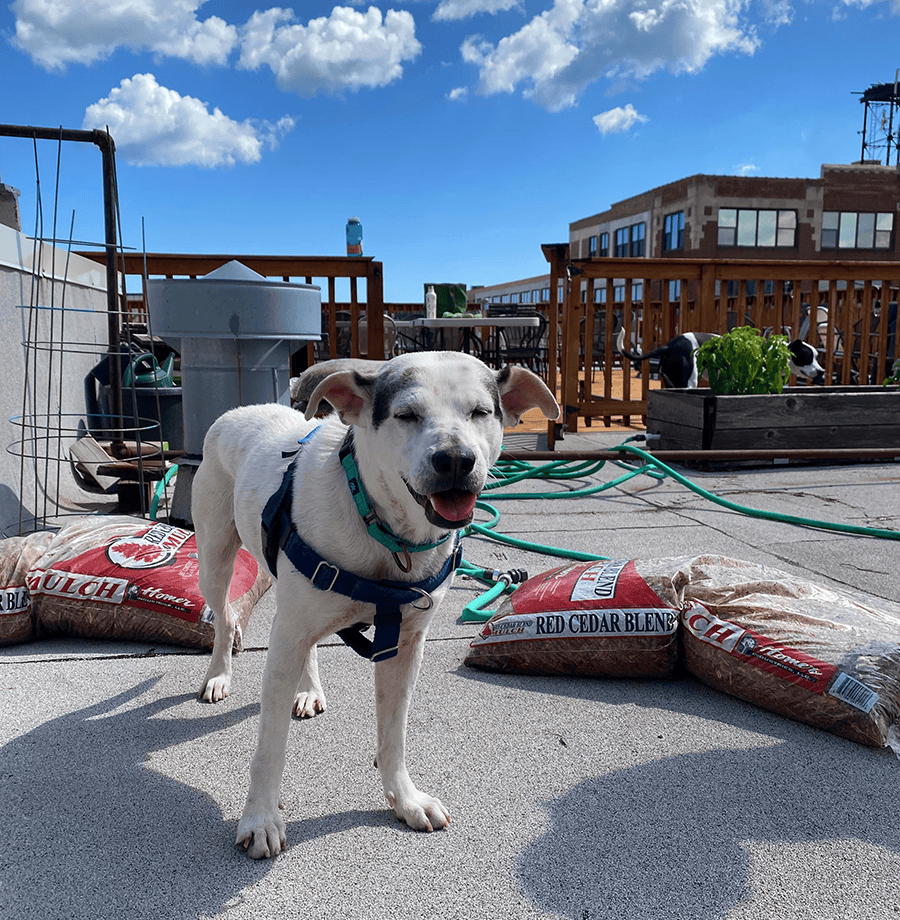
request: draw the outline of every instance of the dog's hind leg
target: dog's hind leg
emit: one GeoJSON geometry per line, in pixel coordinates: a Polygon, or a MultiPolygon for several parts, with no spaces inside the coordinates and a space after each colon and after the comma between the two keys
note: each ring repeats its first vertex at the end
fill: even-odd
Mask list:
{"type": "Polygon", "coordinates": [[[405,761],[406,733],[409,705],[424,651],[425,629],[421,623],[412,628],[405,625],[401,632],[398,654],[393,658],[375,664],[375,678],[378,744],[377,749],[377,764],[381,775],[385,797],[399,819],[415,830],[430,831],[447,827],[450,822],[450,813],[440,800],[417,789],[409,776],[405,761]]]}
{"type": "MultiPolygon", "coordinates": [[[[192,516],[195,527],[198,552],[200,592],[214,615],[214,643],[211,661],[199,693],[200,698],[207,702],[218,702],[230,694],[232,668],[232,652],[237,626],[228,598],[236,557],[241,544],[234,522],[232,493],[223,489],[223,481],[214,468],[216,462],[203,460],[192,482],[192,516]]],[[[224,482],[230,483],[230,477],[226,474],[224,482]]]]}
{"type": "Polygon", "coordinates": [[[319,677],[317,659],[317,649],[314,644],[308,654],[298,683],[298,687],[293,707],[293,714],[300,719],[311,718],[326,711],[326,701],[319,677]]]}

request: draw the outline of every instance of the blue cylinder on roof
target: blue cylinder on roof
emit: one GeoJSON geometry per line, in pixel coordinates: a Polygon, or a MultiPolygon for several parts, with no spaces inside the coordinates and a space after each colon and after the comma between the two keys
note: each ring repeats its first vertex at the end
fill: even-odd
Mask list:
{"type": "Polygon", "coordinates": [[[362,228],[360,220],[354,216],[348,219],[346,226],[346,244],[348,256],[360,256],[363,254],[362,243],[362,228]]]}

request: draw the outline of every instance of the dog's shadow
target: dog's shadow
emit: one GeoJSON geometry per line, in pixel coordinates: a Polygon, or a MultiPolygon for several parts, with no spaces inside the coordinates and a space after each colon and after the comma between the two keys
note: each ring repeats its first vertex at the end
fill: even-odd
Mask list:
{"type": "MultiPolygon", "coordinates": [[[[889,749],[869,749],[717,693],[688,678],[671,682],[615,681],[537,677],[476,671],[460,666],[458,676],[489,685],[597,703],[606,707],[646,705],[663,733],[677,731],[684,715],[720,724],[725,735],[734,724],[773,739],[768,745],[671,753],[667,746],[682,747],[660,733],[658,750],[642,752],[643,762],[597,773],[543,803],[547,813],[547,830],[519,853],[518,872],[522,889],[540,911],[571,920],[636,917],[660,920],[676,917],[722,918],[739,905],[768,904],[757,916],[768,916],[778,897],[789,899],[795,883],[805,896],[835,885],[849,886],[845,900],[866,896],[866,884],[898,895],[900,882],[894,872],[900,858],[900,797],[896,794],[900,765],[889,749]],[[789,866],[797,875],[760,880],[758,867],[780,848],[774,867],[789,866]],[[806,888],[804,860],[816,859],[824,849],[826,863],[806,888]]],[[[632,741],[615,735],[606,743],[627,750],[632,741]]]]}
{"type": "MultiPolygon", "coordinates": [[[[772,904],[802,903],[805,907],[840,886],[840,914],[880,892],[898,897],[896,869],[900,855],[900,829],[897,825],[897,765],[887,758],[863,755],[859,775],[850,775],[820,756],[828,747],[836,751],[843,743],[839,738],[825,744],[801,739],[750,750],[715,750],[660,759],[585,780],[546,803],[548,830],[521,851],[518,868],[522,889],[541,911],[570,920],[635,917],[664,920],[675,917],[724,918],[742,906],[741,916],[771,916],[772,904]],[[861,782],[873,784],[867,794],[847,794],[861,782]]],[[[774,916],[812,916],[799,907],[774,916]]],[[[883,903],[884,916],[899,907],[883,903]]]]}
{"type": "MultiPolygon", "coordinates": [[[[194,697],[183,695],[131,705],[157,682],[152,678],[109,699],[46,722],[0,748],[0,804],[4,817],[0,831],[0,850],[4,855],[0,878],[0,916],[22,918],[51,916],[48,892],[69,918],[157,920],[177,907],[178,917],[215,915],[270,871],[275,862],[250,860],[234,842],[238,819],[224,821],[222,811],[209,794],[158,772],[145,762],[156,752],[232,727],[258,713],[258,704],[191,718],[154,718],[194,697]]],[[[381,813],[348,812],[294,823],[289,830],[293,842],[380,821],[381,813]]],[[[211,762],[210,771],[222,768],[211,762]]]]}

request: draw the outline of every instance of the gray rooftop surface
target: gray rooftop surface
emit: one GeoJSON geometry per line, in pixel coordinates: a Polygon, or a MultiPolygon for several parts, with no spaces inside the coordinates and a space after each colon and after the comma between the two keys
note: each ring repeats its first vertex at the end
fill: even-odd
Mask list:
{"type": "MultiPolygon", "coordinates": [[[[561,918],[568,920],[881,920],[900,916],[900,761],[891,751],[866,748],[727,697],[690,678],[661,682],[508,676],[470,670],[461,663],[479,626],[460,622],[461,610],[481,589],[458,578],[430,634],[409,724],[409,766],[416,783],[449,804],[453,820],[448,830],[431,834],[410,832],[386,807],[374,763],[374,708],[371,666],[342,645],[328,643],[319,654],[329,711],[313,720],[291,724],[283,793],[289,847],[275,860],[251,861],[233,841],[246,789],[274,591],[262,597],[248,627],[231,697],[214,707],[196,700],[207,657],[188,650],[113,641],[47,640],[0,650],[0,917],[12,920],[305,917],[362,920],[561,918]]],[[[768,564],[896,611],[900,543],[764,521],[722,509],[676,482],[641,477],[590,498],[499,502],[502,532],[543,543],[618,558],[648,558],[710,552],[768,564]]],[[[823,520],[900,530],[900,463],[771,467],[742,471],[683,472],[707,490],[752,507],[823,520]]],[[[561,562],[471,536],[463,544],[467,560],[493,567],[524,567],[533,575],[561,562]]],[[[619,444],[623,435],[601,432],[566,437],[562,451],[619,444]]],[[[609,463],[593,479],[606,482],[622,472],[609,463]]]]}

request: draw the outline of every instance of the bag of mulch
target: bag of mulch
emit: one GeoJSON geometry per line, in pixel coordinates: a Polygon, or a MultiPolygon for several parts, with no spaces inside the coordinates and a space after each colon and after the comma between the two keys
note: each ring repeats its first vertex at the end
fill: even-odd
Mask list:
{"type": "Polygon", "coordinates": [[[684,660],[689,671],[708,685],[766,709],[864,744],[878,747],[889,745],[900,755],[900,616],[859,602],[839,592],[764,566],[716,556],[700,556],[690,561],[690,579],[684,590],[686,609],[682,612],[684,660]]]}
{"type": "Polygon", "coordinates": [[[471,645],[464,664],[472,668],[529,674],[607,677],[672,677],[678,664],[678,625],[681,587],[685,579],[675,566],[650,562],[604,561],[566,565],[528,579],[507,597],[471,645]]]}
{"type": "Polygon", "coordinates": [[[473,667],[514,673],[608,677],[671,677],[679,660],[703,683],[766,709],[869,746],[890,746],[900,755],[900,615],[768,567],[718,556],[702,556],[568,565],[533,577],[507,598],[471,645],[464,664],[473,667]]]}
{"type": "MultiPolygon", "coordinates": [[[[193,532],[162,523],[122,516],[90,517],[75,520],[48,538],[40,556],[31,559],[25,576],[32,632],[4,638],[7,643],[41,636],[58,635],[166,643],[205,649],[212,648],[214,633],[213,615],[199,592],[196,542],[193,532]]],[[[230,604],[238,624],[234,647],[240,649],[240,637],[254,606],[272,581],[243,548],[238,554],[230,590],[230,604]]],[[[0,543],[0,554],[6,553],[7,540],[0,543]]]]}
{"type": "Polygon", "coordinates": [[[29,570],[43,554],[54,536],[53,532],[40,532],[31,534],[0,540],[0,646],[27,641],[36,635],[36,627],[29,590],[26,583],[29,570]]]}

